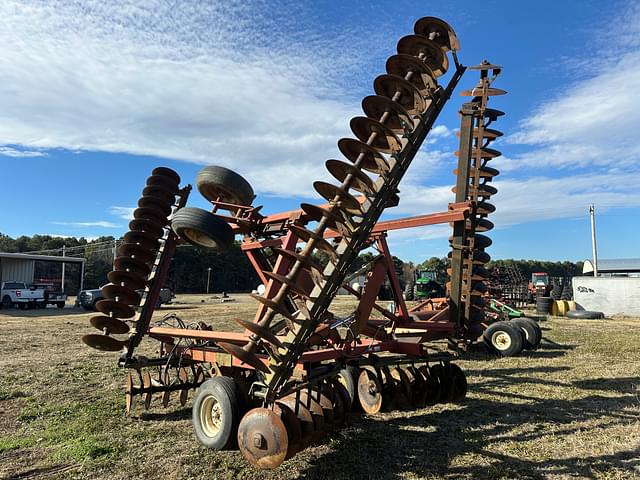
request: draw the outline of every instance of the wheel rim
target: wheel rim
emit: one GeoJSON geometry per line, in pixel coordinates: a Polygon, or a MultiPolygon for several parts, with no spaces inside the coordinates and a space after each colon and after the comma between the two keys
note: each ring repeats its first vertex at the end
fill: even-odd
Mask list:
{"type": "Polygon", "coordinates": [[[216,248],[218,245],[216,241],[212,238],[204,233],[194,229],[185,228],[182,234],[186,237],[193,243],[204,246],[208,248],[216,248]]]}
{"type": "Polygon", "coordinates": [[[222,409],[217,399],[213,395],[208,395],[203,401],[200,410],[200,421],[204,434],[210,437],[215,437],[220,431],[222,427],[222,409]]]}
{"type": "Polygon", "coordinates": [[[500,331],[495,333],[492,337],[492,343],[498,350],[502,351],[506,350],[510,347],[512,342],[510,336],[506,332],[500,331]]]}

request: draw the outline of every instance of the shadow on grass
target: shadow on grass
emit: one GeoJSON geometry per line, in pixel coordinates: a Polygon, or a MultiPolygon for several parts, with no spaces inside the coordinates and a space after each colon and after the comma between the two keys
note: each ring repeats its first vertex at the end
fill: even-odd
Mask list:
{"type": "Polygon", "coordinates": [[[0,309],[0,315],[11,317],[45,317],[79,315],[85,315],[93,312],[77,307],[67,307],[63,309],[59,309],[56,307],[48,307],[43,309],[24,309],[15,308],[5,309],[7,308],[0,309]]]}
{"type": "Polygon", "coordinates": [[[191,418],[191,408],[182,408],[178,410],[169,410],[165,412],[144,412],[139,415],[139,419],[143,421],[181,421],[186,420],[191,418]]]}
{"type": "MultiPolygon", "coordinates": [[[[549,399],[516,394],[506,396],[500,387],[513,373],[511,368],[482,373],[489,374],[489,380],[480,386],[484,393],[499,393],[502,398],[517,397],[517,403],[470,399],[460,406],[441,411],[420,410],[397,418],[356,417],[349,428],[333,435],[332,451],[313,460],[311,465],[301,474],[301,478],[396,478],[405,476],[423,478],[501,478],[544,479],[551,475],[596,478],[606,471],[617,470],[632,476],[640,470],[640,456],[636,448],[599,456],[553,458],[543,453],[525,449],[524,441],[535,441],[546,436],[558,436],[582,432],[590,427],[584,425],[586,421],[600,421],[592,429],[604,429],[637,421],[635,413],[624,410],[637,404],[636,396],[627,394],[611,397],[593,395],[576,399],[549,399]],[[502,444],[500,453],[495,451],[497,443],[502,444]],[[518,453],[507,454],[504,450],[518,453]]],[[[610,379],[602,388],[611,391],[626,392],[630,378],[610,379]]],[[[553,367],[542,367],[534,370],[544,373],[559,370],[553,367]]],[[[521,374],[523,369],[512,369],[521,374]]],[[[519,378],[523,383],[530,380],[519,378]]],[[[581,383],[575,382],[564,387],[581,383]]]]}

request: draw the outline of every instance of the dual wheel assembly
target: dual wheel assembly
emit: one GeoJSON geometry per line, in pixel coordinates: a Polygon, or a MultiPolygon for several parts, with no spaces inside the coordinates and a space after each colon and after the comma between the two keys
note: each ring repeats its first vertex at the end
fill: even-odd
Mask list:
{"type": "Polygon", "coordinates": [[[253,408],[242,383],[228,376],[213,376],[200,385],[194,398],[192,416],[196,437],[206,447],[219,450],[238,447],[246,459],[260,469],[273,469],[305,448],[319,441],[327,434],[344,425],[348,415],[352,410],[372,415],[382,411],[409,410],[442,403],[460,402],[466,397],[467,383],[464,372],[454,363],[443,362],[430,365],[399,365],[346,367],[335,376],[328,378],[313,386],[307,386],[278,399],[272,405],[253,408]]]}
{"type": "Polygon", "coordinates": [[[538,348],[542,338],[542,332],[540,327],[537,322],[530,318],[524,317],[504,321],[500,321],[493,323],[484,331],[483,340],[486,346],[493,352],[500,356],[507,357],[513,356],[518,354],[525,350],[535,350],[538,348]]]}

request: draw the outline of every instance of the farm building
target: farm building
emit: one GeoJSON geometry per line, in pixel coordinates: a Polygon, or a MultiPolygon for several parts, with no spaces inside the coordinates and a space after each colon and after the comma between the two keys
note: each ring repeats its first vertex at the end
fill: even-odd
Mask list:
{"type": "MultiPolygon", "coordinates": [[[[630,259],[599,259],[597,263],[598,276],[609,277],[640,277],[640,258],[632,258],[630,259]]],[[[588,275],[593,274],[594,270],[593,264],[590,260],[586,260],[583,264],[583,274],[588,275]]]]}
{"type": "Polygon", "coordinates": [[[51,283],[61,287],[64,283],[64,288],[60,288],[66,292],[70,290],[74,291],[82,289],[85,258],[53,256],[0,252],[0,283],[11,281],[24,282],[28,284],[39,283],[51,283]]]}

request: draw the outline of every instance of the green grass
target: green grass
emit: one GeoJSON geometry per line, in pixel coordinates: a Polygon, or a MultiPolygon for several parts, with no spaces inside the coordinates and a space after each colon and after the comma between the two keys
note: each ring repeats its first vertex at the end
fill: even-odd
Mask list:
{"type": "MultiPolygon", "coordinates": [[[[157,397],[147,413],[138,405],[132,417],[125,416],[123,393],[124,372],[116,367],[117,355],[95,353],[78,344],[79,335],[87,331],[86,319],[47,319],[48,333],[32,318],[16,327],[19,331],[12,350],[0,350],[0,478],[22,475],[33,470],[72,465],[74,470],[47,471],[47,478],[118,479],[122,478],[169,479],[283,478],[336,479],[380,478],[407,479],[625,479],[640,477],[640,344],[639,320],[576,321],[556,318],[543,323],[544,339],[540,349],[514,358],[497,359],[478,348],[458,363],[468,374],[469,390],[467,401],[458,405],[443,405],[406,412],[390,412],[369,417],[353,415],[348,426],[327,436],[319,445],[308,448],[273,471],[257,471],[237,451],[211,452],[196,443],[191,426],[189,405],[180,407],[174,395],[170,409],[163,410],[157,397]],[[32,345],[47,345],[52,329],[56,329],[56,347],[46,351],[32,345]]],[[[212,305],[182,312],[182,316],[207,320],[229,317],[224,305],[212,305]]],[[[14,334],[0,321],[0,336],[14,334]]],[[[250,318],[254,305],[246,305],[246,315],[250,318]]],[[[242,305],[234,305],[234,316],[242,305]]]]}

